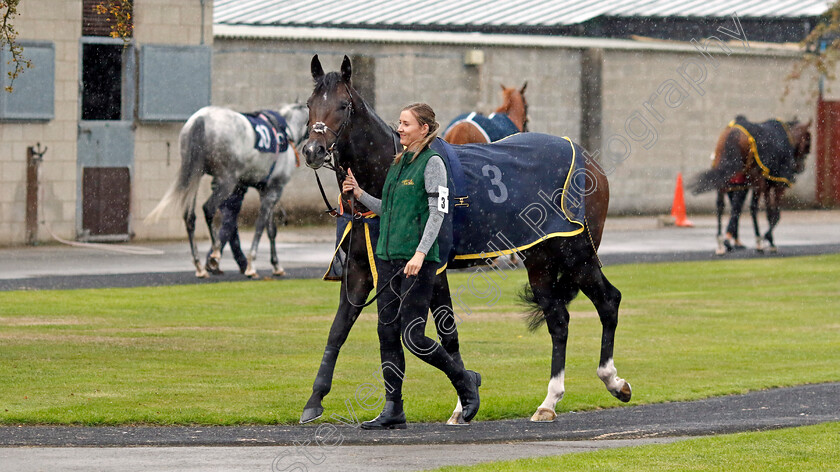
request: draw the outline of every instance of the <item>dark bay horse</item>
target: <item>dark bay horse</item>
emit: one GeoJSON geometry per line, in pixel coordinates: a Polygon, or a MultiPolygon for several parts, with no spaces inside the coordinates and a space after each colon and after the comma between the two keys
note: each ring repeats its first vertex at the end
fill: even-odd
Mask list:
{"type": "MultiPolygon", "coordinates": [[[[614,340],[621,294],[603,275],[596,251],[600,243],[609,200],[609,188],[605,175],[596,168],[597,163],[587,161],[583,165],[594,181],[585,201],[585,228],[569,237],[544,237],[520,252],[528,273],[529,285],[525,298],[534,306],[530,325],[533,330],[545,321],[553,344],[548,394],[531,418],[532,421],[552,421],[556,418],[555,405],[565,395],[564,376],[569,317],[567,306],[580,290],[594,303],[603,326],[599,364],[597,374],[612,395],[625,402],[631,399],[631,386],[618,376],[613,360],[614,340]]],[[[316,85],[308,101],[311,133],[302,150],[307,165],[315,170],[326,165],[336,168],[339,185],[343,178],[342,171],[351,168],[360,186],[379,199],[385,177],[397,150],[398,136],[360,97],[351,82],[352,70],[350,60],[345,56],[339,72],[325,74],[317,55],[311,61],[311,73],[316,85]]],[[[324,412],[320,402],[330,389],[337,356],[374,285],[362,224],[350,228],[346,277],[342,280],[339,307],[329,333],[327,344],[313,387],[313,392],[305,406],[300,422],[312,421],[324,412]]],[[[439,273],[431,308],[433,316],[444,303],[452,313],[446,274],[439,273]]],[[[531,138],[560,142],[569,150],[570,140],[529,133],[516,141],[521,150],[531,138]]],[[[491,172],[482,191],[492,193],[502,188],[504,177],[491,172]]],[[[523,222],[506,221],[492,230],[500,232],[523,222]]],[[[441,344],[450,352],[457,352],[457,337],[453,345],[442,336],[441,344]]],[[[521,175],[507,183],[528,182],[533,186],[534,176],[521,175]]],[[[541,147],[544,159],[551,159],[556,148],[541,147]]],[[[479,146],[488,149],[497,149],[502,143],[479,146]]],[[[438,317],[434,316],[438,332],[442,332],[438,317]]],[[[465,221],[463,225],[476,225],[476,221],[465,221]]],[[[564,189],[564,182],[558,182],[557,186],[564,189]]],[[[529,186],[519,183],[517,189],[529,186]]]]}
{"type": "MultiPolygon", "coordinates": [[[[768,120],[762,123],[752,123],[740,115],[726,127],[717,140],[713,168],[697,176],[691,186],[694,195],[713,190],[718,190],[718,209],[721,205],[721,192],[731,187],[731,179],[739,173],[745,175],[745,183],[752,191],[750,209],[758,251],[777,252],[772,232],[780,219],[780,204],[785,191],[793,185],[795,176],[804,170],[806,157],[810,151],[811,139],[810,128],[811,122],[768,120]],[[769,226],[763,236],[759,230],[758,211],[763,198],[769,226]]],[[[720,239],[720,222],[718,234],[720,239]]]]}
{"type": "MultiPolygon", "coordinates": [[[[496,119],[508,119],[519,132],[528,132],[528,104],[524,96],[527,83],[526,81],[521,88],[507,87],[501,83],[503,102],[490,116],[484,119],[492,121],[496,119]]],[[[495,139],[488,135],[488,130],[484,130],[476,120],[470,119],[456,120],[447,127],[443,134],[443,139],[452,144],[487,143],[492,140],[499,139],[515,132],[512,128],[504,127],[495,139]]]]}
{"type": "Polygon", "coordinates": [[[220,244],[212,223],[218,209],[238,186],[257,188],[260,195],[260,208],[251,247],[247,254],[246,277],[256,277],[257,273],[253,266],[262,232],[267,229],[270,242],[271,260],[274,275],[284,275],[284,270],[279,266],[274,239],[277,231],[272,217],[278,201],[296,166],[295,144],[299,145],[305,137],[308,112],[304,104],[286,104],[278,112],[286,121],[286,131],[290,145],[284,151],[264,152],[254,145],[272,141],[271,133],[276,132],[263,125],[258,132],[245,115],[227,108],[212,106],[201,108],[187,120],[179,135],[181,163],[176,179],[158,204],[146,218],[146,222],[156,222],[168,207],[176,204],[183,213],[197,277],[209,277],[200,259],[195,240],[195,212],[196,198],[201,178],[206,174],[212,176],[212,194],[202,207],[211,238],[212,256],[208,258],[208,264],[217,264],[220,257],[220,244]]]}

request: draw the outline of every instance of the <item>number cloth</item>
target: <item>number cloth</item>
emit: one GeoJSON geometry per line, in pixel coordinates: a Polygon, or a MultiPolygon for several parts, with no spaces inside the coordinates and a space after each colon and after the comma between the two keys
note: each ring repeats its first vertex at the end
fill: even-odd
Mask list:
{"type": "Polygon", "coordinates": [[[288,148],[289,141],[287,131],[287,124],[285,118],[277,112],[270,110],[262,110],[257,112],[247,113],[243,113],[250,123],[254,130],[256,135],[254,147],[260,152],[265,153],[275,153],[285,152],[288,148]]]}

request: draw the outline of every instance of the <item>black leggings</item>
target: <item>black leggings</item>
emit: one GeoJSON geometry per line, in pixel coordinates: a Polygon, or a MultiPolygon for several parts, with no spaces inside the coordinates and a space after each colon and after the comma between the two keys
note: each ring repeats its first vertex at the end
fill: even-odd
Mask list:
{"type": "Polygon", "coordinates": [[[454,360],[438,343],[425,335],[425,331],[436,270],[436,264],[432,262],[424,262],[417,276],[407,277],[403,272],[406,260],[381,261],[377,263],[379,290],[382,290],[378,298],[378,331],[383,374],[386,390],[386,400],[400,400],[405,369],[405,362],[403,346],[419,358],[444,372],[452,383],[461,380],[467,375],[462,365],[454,360]],[[387,284],[388,288],[382,289],[387,284]]]}

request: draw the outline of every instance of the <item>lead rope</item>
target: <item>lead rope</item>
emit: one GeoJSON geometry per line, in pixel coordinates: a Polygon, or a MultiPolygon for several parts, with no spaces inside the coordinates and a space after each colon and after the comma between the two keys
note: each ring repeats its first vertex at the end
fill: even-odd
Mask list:
{"type": "MultiPolygon", "coordinates": [[[[378,290],[372,298],[363,304],[355,304],[350,298],[349,293],[346,292],[346,298],[351,305],[358,308],[363,308],[372,304],[381,294],[387,288],[392,288],[391,284],[394,278],[402,273],[399,271],[390,278],[387,285],[378,290]]],[[[353,237],[352,233],[348,242],[347,256],[342,265],[342,277],[345,288],[347,285],[347,276],[349,264],[349,256],[351,252],[351,246],[353,237]]],[[[361,219],[361,216],[356,217],[355,210],[355,196],[351,194],[350,203],[351,219],[361,219]]],[[[398,297],[400,300],[400,306],[394,320],[382,324],[388,325],[394,323],[399,317],[399,310],[401,309],[402,301],[405,297],[398,297]]],[[[346,176],[344,169],[340,165],[333,170],[338,173],[339,171],[346,176]]],[[[394,138],[395,146],[395,156],[399,149],[399,141],[394,138]]],[[[406,292],[407,293],[412,289],[417,280],[416,278],[406,292]]],[[[392,301],[381,308],[383,309],[394,302],[392,301]]],[[[351,226],[351,233],[353,230],[353,226],[351,226]]]]}

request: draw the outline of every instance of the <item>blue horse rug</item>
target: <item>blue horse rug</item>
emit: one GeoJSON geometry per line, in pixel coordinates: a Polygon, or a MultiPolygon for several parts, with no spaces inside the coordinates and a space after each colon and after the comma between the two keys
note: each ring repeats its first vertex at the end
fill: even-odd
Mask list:
{"type": "Polygon", "coordinates": [[[243,113],[250,123],[256,133],[256,138],[254,147],[260,152],[278,154],[276,153],[284,152],[288,149],[289,141],[287,130],[287,123],[284,117],[277,112],[270,110],[261,110],[250,113],[243,113]]]}
{"type": "MultiPolygon", "coordinates": [[[[489,144],[451,145],[438,138],[430,146],[441,155],[447,168],[449,193],[448,209],[438,237],[441,262],[439,269],[470,266],[478,260],[519,252],[550,238],[575,236],[584,230],[585,197],[593,180],[586,175],[582,149],[569,139],[537,133],[523,133],[489,144]]],[[[337,219],[336,254],[324,279],[341,280],[336,271],[343,262],[341,244],[349,232],[350,216],[337,219]]],[[[351,223],[364,225],[369,258],[373,259],[378,232],[378,218],[365,218],[351,223]]]]}
{"type": "Polygon", "coordinates": [[[487,140],[488,143],[497,141],[506,137],[521,132],[507,115],[502,113],[496,113],[486,116],[473,112],[460,115],[452,120],[442,135],[444,136],[455,126],[461,123],[466,122],[473,124],[483,135],[487,140]]]}
{"type": "Polygon", "coordinates": [[[748,137],[752,154],[756,164],[760,167],[765,178],[792,186],[795,175],[796,163],[795,156],[796,150],[794,146],[793,139],[785,123],[778,120],[768,120],[762,123],[751,123],[743,116],[739,115],[729,126],[739,129],[748,137]]]}
{"type": "Polygon", "coordinates": [[[451,210],[445,219],[439,238],[442,258],[447,244],[451,244],[448,261],[457,261],[489,258],[521,251],[549,238],[575,236],[583,231],[585,210],[584,195],[589,190],[582,150],[569,139],[538,133],[522,133],[488,144],[451,145],[442,140],[436,140],[431,147],[442,155],[449,171],[451,210]],[[446,228],[450,217],[452,228],[446,228]]]}

